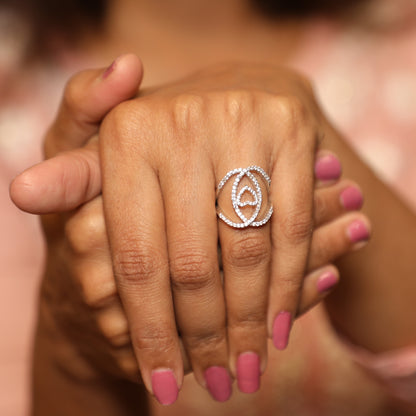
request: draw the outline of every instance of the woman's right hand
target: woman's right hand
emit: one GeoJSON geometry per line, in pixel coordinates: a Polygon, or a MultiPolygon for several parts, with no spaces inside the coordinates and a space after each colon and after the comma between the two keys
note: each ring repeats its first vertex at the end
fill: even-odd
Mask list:
{"type": "MultiPolygon", "coordinates": [[[[97,312],[97,319],[103,333],[110,339],[110,343],[116,344],[129,345],[128,327],[123,308],[120,303],[114,281],[100,199],[96,199],[91,203],[86,205],[72,215],[65,226],[71,250],[66,249],[67,260],[72,270],[76,270],[73,274],[79,278],[86,303],[92,306],[97,312]],[[107,299],[108,304],[102,300],[107,299]],[[97,276],[97,281],[92,277],[97,276]]],[[[321,186],[315,190],[316,212],[315,222],[316,228],[312,242],[310,267],[315,268],[326,264],[355,245],[346,238],[348,226],[359,218],[359,214],[343,215],[349,207],[341,206],[339,197],[352,184],[341,182],[329,187],[321,186]]],[[[68,190],[74,191],[74,199],[64,200],[55,197],[55,210],[73,204],[72,208],[97,194],[100,189],[100,173],[94,157],[85,158],[86,153],[93,156],[95,143],[91,142],[86,148],[62,155],[47,165],[46,169],[55,169],[55,173],[66,172],[64,186],[59,192],[65,191],[62,195],[69,195],[68,190]],[[81,182],[89,184],[89,193],[79,192],[86,189],[79,183],[71,183],[68,173],[72,168],[70,164],[79,158],[87,163],[90,182],[81,182]]],[[[325,287],[318,283],[321,276],[328,276],[328,270],[337,280],[337,271],[330,266],[316,271],[305,278],[299,311],[303,311],[322,298],[323,294],[319,292],[319,287],[325,287]]],[[[119,363],[131,374],[135,368],[133,354],[124,354],[124,361],[118,356],[119,363]]],[[[53,224],[49,234],[63,237],[63,233],[53,228],[57,225],[53,224]]],[[[50,181],[59,181],[63,176],[53,176],[50,181]]],[[[19,180],[15,184],[15,197],[18,189],[19,180]]],[[[319,158],[317,164],[321,163],[326,158],[319,158]]],[[[63,246],[54,242],[54,247],[63,246]]],[[[45,212],[45,204],[41,209],[45,212]]],[[[36,198],[31,200],[33,205],[36,198]]]]}

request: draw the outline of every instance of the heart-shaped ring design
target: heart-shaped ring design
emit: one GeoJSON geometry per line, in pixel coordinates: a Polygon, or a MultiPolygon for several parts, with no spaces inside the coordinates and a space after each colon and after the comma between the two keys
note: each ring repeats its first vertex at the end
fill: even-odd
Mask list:
{"type": "Polygon", "coordinates": [[[220,219],[230,226],[235,228],[260,227],[268,222],[273,212],[273,208],[269,202],[265,215],[260,220],[258,217],[262,207],[263,199],[262,190],[259,182],[254,173],[257,173],[259,177],[263,179],[268,190],[272,180],[262,168],[253,165],[246,168],[239,168],[229,171],[220,182],[217,188],[217,201],[224,186],[232,177],[236,175],[232,187],[231,196],[232,206],[235,213],[242,222],[236,222],[227,217],[217,202],[217,214],[220,219]],[[248,219],[240,209],[249,206],[255,207],[252,215],[248,219]],[[240,181],[246,176],[253,186],[244,185],[239,191],[240,181]],[[242,201],[243,197],[245,193],[251,194],[253,199],[242,201]]]}

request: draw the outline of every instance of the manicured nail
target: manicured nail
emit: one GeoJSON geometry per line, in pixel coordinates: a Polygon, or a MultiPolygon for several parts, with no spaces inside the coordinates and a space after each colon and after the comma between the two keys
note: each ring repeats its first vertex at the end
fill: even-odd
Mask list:
{"type": "Polygon", "coordinates": [[[106,68],[102,75],[102,79],[106,79],[114,70],[116,65],[117,58],[116,60],[114,60],[110,66],[106,68]]]}
{"type": "Polygon", "coordinates": [[[335,156],[331,154],[320,157],[316,162],[315,165],[315,175],[317,179],[322,180],[333,180],[338,179],[341,175],[342,170],[340,160],[335,156]]]}
{"type": "Polygon", "coordinates": [[[357,187],[353,186],[349,186],[341,192],[340,197],[341,202],[345,209],[348,210],[357,210],[361,208],[363,204],[363,197],[362,193],[357,187]]]}
{"type": "Polygon", "coordinates": [[[273,326],[273,343],[276,348],[280,350],[284,350],[288,344],[292,320],[291,313],[286,311],[284,311],[279,313],[275,319],[273,326]]]}
{"type": "Polygon", "coordinates": [[[260,384],[260,360],[259,356],[255,353],[251,352],[247,352],[239,355],[237,362],[237,381],[239,390],[244,393],[252,393],[256,392],[259,388],[260,384]]]}
{"type": "Polygon", "coordinates": [[[215,400],[222,402],[228,400],[231,395],[231,379],[226,369],[222,367],[216,366],[212,366],[205,371],[204,375],[207,387],[210,393],[215,400]]]}
{"type": "Polygon", "coordinates": [[[369,231],[366,225],[363,221],[359,220],[354,220],[348,227],[347,232],[351,242],[355,243],[368,240],[370,235],[369,231]]]}
{"type": "Polygon", "coordinates": [[[178,388],[176,380],[174,375],[171,370],[154,370],[151,377],[152,387],[153,393],[157,400],[163,405],[168,405],[172,404],[177,400],[178,394],[178,388]]]}
{"type": "Polygon", "coordinates": [[[319,278],[317,282],[317,288],[320,293],[322,293],[326,292],[332,288],[337,284],[338,280],[334,273],[330,271],[327,271],[322,274],[319,278]]]}

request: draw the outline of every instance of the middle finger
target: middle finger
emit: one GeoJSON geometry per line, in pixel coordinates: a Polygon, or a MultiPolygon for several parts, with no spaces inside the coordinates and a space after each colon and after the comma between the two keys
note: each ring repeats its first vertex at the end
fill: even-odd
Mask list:
{"type": "Polygon", "coordinates": [[[217,401],[226,401],[231,393],[231,380],[228,369],[228,356],[225,326],[226,320],[224,296],[219,271],[217,248],[218,239],[215,206],[215,187],[213,174],[202,174],[200,173],[213,171],[208,159],[191,152],[173,164],[169,163],[167,169],[160,174],[161,187],[164,197],[167,235],[170,269],[177,323],[196,378],[200,384],[206,387],[217,401]]]}

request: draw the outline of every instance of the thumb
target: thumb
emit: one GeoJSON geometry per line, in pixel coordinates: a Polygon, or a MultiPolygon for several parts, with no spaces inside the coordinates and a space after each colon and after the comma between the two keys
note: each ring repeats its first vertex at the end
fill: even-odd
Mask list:
{"type": "Polygon", "coordinates": [[[126,54],[119,57],[106,69],[97,69],[83,71],[77,74],[67,83],[56,118],[45,137],[45,154],[48,159],[59,152],[76,148],[81,146],[93,135],[97,133],[100,122],[111,109],[118,104],[132,97],[136,94],[141,82],[143,74],[142,63],[136,55],[126,54]]]}
{"type": "Polygon", "coordinates": [[[38,164],[28,169],[16,177],[10,185],[10,196],[15,205],[24,211],[34,214],[48,214],[69,211],[94,198],[101,193],[101,173],[99,164],[98,145],[98,138],[94,137],[85,147],[61,153],[54,157],[38,164]]]}

